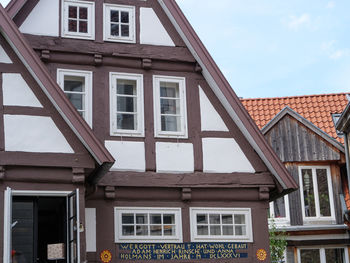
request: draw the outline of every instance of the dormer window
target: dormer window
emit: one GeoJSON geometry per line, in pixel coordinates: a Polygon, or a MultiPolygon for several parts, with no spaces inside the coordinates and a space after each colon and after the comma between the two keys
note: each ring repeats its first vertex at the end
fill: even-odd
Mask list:
{"type": "Polygon", "coordinates": [[[109,41],[135,43],[135,7],[131,6],[118,5],[110,4],[104,4],[104,40],[109,41]]]}
{"type": "Polygon", "coordinates": [[[76,38],[89,39],[94,39],[94,11],[95,5],[94,7],[94,2],[64,0],[63,4],[62,29],[62,37],[76,38]]]}

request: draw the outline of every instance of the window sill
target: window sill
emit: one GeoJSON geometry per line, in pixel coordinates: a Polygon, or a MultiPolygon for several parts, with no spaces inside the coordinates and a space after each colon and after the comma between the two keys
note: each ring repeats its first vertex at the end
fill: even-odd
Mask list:
{"type": "Polygon", "coordinates": [[[134,39],[126,39],[118,38],[108,37],[104,37],[104,41],[107,42],[112,42],[127,43],[136,44],[136,40],[134,39]]]}

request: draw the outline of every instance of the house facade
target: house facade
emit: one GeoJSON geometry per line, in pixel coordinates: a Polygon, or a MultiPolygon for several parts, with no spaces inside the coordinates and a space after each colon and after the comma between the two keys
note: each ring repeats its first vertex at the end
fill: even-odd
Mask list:
{"type": "Polygon", "coordinates": [[[288,244],[285,258],[287,263],[330,262],[349,262],[349,238],[347,222],[343,219],[348,208],[345,204],[348,200],[347,175],[345,165],[345,152],[343,136],[335,130],[335,124],[348,102],[348,94],[327,94],[320,95],[263,99],[244,99],[242,102],[258,125],[267,140],[281,159],[299,186],[299,190],[270,203],[270,224],[275,224],[277,229],[286,231],[288,244]]]}
{"type": "Polygon", "coordinates": [[[268,224],[266,215],[271,201],[296,189],[297,185],[259,131],[175,2],[171,0],[108,0],[104,1],[68,0],[47,0],[29,1],[13,0],[1,13],[1,41],[2,105],[1,124],[2,181],[4,221],[0,221],[3,226],[3,263],[21,259],[36,263],[56,259],[60,262],[233,262],[269,262],[268,224]]]}

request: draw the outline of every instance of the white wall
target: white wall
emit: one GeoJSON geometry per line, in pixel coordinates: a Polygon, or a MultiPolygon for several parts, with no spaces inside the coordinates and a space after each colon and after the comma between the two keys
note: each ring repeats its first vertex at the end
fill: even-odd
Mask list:
{"type": "Polygon", "coordinates": [[[109,151],[116,161],[110,170],[130,171],[134,171],[143,172],[145,171],[145,149],[144,142],[138,142],[116,141],[105,141],[105,146],[109,151]]]}
{"type": "Polygon", "coordinates": [[[7,106],[20,106],[39,107],[43,107],[39,101],[36,97],[33,92],[28,85],[21,75],[22,74],[16,73],[2,73],[3,81],[3,104],[7,106]]]}
{"type": "Polygon", "coordinates": [[[20,32],[36,35],[59,36],[59,20],[60,22],[59,15],[59,0],[40,0],[26,19],[20,27],[20,32]]]}
{"type": "Polygon", "coordinates": [[[75,153],[63,135],[50,117],[18,115],[4,115],[5,146],[5,151],[20,151],[24,152],[53,153],[75,153]]]}
{"type": "Polygon", "coordinates": [[[156,142],[156,162],[157,172],[187,173],[194,172],[194,161],[193,144],[189,143],[170,143],[156,142]]]}
{"type": "Polygon", "coordinates": [[[140,8],[140,43],[143,44],[157,45],[166,46],[175,46],[175,45],[171,38],[162,24],[157,15],[152,8],[140,8]]]}
{"type": "Polygon", "coordinates": [[[96,208],[85,208],[85,222],[86,242],[86,251],[89,252],[96,252],[96,208]]]}
{"type": "Polygon", "coordinates": [[[204,92],[201,87],[199,87],[200,101],[201,123],[201,130],[204,131],[228,131],[228,129],[221,117],[213,106],[204,92]]]}
{"type": "Polygon", "coordinates": [[[239,146],[234,139],[226,138],[202,138],[203,158],[203,168],[204,172],[219,173],[245,172],[254,173],[255,171],[253,167],[239,146]]]}

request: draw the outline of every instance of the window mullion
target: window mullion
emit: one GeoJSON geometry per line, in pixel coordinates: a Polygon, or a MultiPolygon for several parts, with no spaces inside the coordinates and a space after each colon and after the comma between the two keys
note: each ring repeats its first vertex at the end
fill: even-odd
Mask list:
{"type": "Polygon", "coordinates": [[[327,260],[326,259],[325,248],[321,248],[320,251],[320,255],[321,263],[329,263],[325,261],[327,260]]]}
{"type": "Polygon", "coordinates": [[[313,185],[314,189],[315,208],[316,210],[316,217],[319,218],[321,217],[320,212],[319,194],[318,189],[317,177],[316,172],[316,168],[312,168],[313,185]]]}

